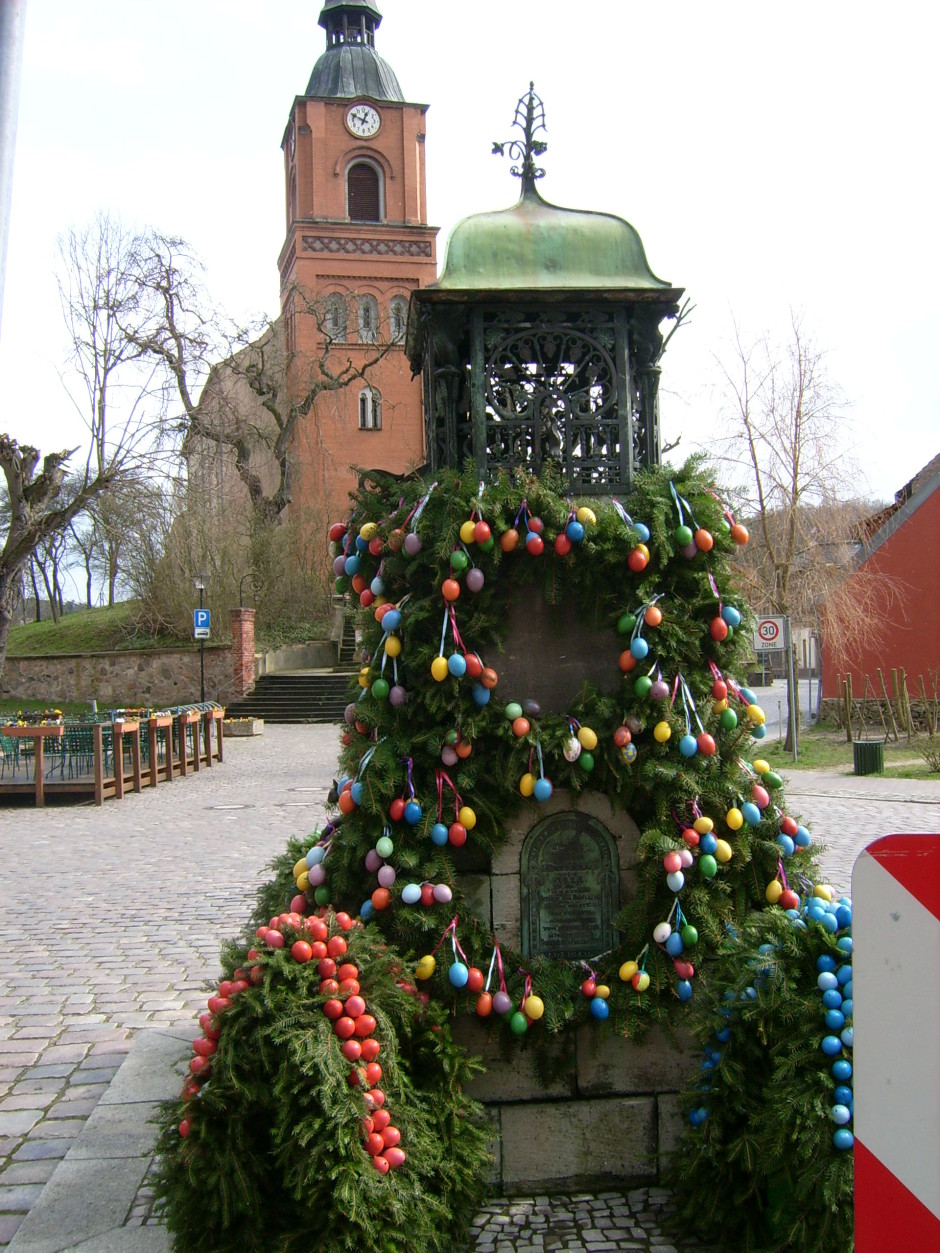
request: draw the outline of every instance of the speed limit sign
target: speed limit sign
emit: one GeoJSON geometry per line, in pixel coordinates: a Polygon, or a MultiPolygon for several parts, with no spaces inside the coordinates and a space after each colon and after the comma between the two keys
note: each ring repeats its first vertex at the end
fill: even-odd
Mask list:
{"type": "Polygon", "coordinates": [[[755,646],[759,651],[776,650],[783,650],[785,646],[785,617],[767,617],[759,620],[756,631],[755,646]]]}

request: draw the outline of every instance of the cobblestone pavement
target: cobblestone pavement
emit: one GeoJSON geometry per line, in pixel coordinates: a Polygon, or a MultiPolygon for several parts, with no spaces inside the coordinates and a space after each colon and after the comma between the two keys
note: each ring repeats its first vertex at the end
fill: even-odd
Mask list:
{"type": "MultiPolygon", "coordinates": [[[[105,1091],[139,1030],[191,1022],[204,1001],[204,981],[217,976],[219,941],[242,930],[266,865],[290,836],[310,830],[321,820],[335,762],[336,728],[269,726],[261,739],[227,741],[223,765],[102,807],[53,805],[39,811],[25,804],[0,808],[0,936],[5,953],[0,980],[0,1248],[8,1243],[105,1091]]],[[[787,803],[826,844],[823,864],[831,883],[841,891],[849,890],[851,867],[859,850],[875,836],[900,831],[940,832],[940,783],[792,772],[787,803]]],[[[609,1195],[607,1214],[624,1204],[637,1219],[614,1244],[597,1239],[598,1230],[614,1230],[618,1224],[589,1227],[592,1198],[498,1202],[482,1216],[477,1249],[670,1249],[666,1237],[633,1234],[662,1205],[653,1189],[645,1200],[637,1193],[609,1195]],[[516,1230],[512,1244],[495,1234],[499,1227],[516,1230]],[[564,1243],[555,1238],[555,1219],[565,1227],[564,1243]]]]}

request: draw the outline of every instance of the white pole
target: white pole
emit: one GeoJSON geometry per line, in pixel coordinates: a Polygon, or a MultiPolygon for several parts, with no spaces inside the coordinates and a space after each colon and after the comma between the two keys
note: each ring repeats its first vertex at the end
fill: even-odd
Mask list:
{"type": "Polygon", "coordinates": [[[798,761],[799,697],[794,668],[790,617],[786,616],[784,620],[785,624],[785,636],[787,655],[789,726],[793,758],[794,762],[798,761]]]}

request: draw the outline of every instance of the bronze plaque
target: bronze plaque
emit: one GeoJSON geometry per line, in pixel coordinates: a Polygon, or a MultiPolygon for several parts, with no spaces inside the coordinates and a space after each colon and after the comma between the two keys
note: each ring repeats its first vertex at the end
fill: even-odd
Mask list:
{"type": "Polygon", "coordinates": [[[543,819],[532,828],[523,847],[521,863],[521,938],[525,955],[578,960],[588,960],[616,946],[613,918],[619,908],[619,870],[615,842],[605,826],[596,818],[574,811],[564,811],[543,819]]]}

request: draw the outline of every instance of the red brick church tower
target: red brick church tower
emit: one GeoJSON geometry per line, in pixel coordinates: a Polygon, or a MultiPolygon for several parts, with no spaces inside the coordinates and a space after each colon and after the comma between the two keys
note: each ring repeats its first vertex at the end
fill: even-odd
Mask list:
{"type": "MultiPolygon", "coordinates": [[[[420,380],[412,380],[403,349],[409,294],[436,280],[436,229],[427,225],[425,162],[426,105],[407,103],[392,69],[376,52],[375,39],[382,18],[374,0],[326,0],[318,20],[326,32],[326,49],[314,66],[305,94],[295,98],[283,139],[286,198],[286,237],[279,259],[282,309],[288,346],[299,363],[321,359],[329,338],[331,370],[351,361],[358,366],[377,355],[377,349],[390,341],[395,345],[361,381],[319,396],[310,415],[297,427],[294,505],[322,515],[319,521],[345,512],[347,494],[357,480],[349,467],[383,468],[399,473],[425,461],[420,380]]],[[[296,392],[304,395],[303,378],[297,377],[296,392]]]]}

